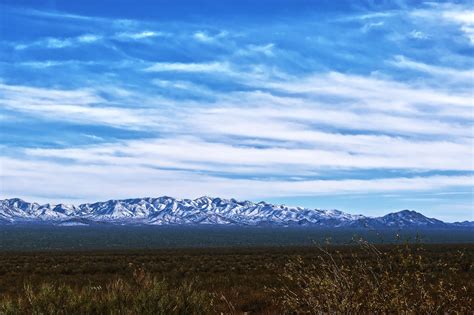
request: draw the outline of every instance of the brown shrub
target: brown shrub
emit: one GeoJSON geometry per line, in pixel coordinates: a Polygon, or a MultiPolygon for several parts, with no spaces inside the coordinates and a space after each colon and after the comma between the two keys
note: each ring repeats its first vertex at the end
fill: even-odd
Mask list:
{"type": "MultiPolygon", "coordinates": [[[[284,312],[290,314],[316,314],[329,313],[334,314],[396,313],[400,314],[467,313],[473,313],[472,283],[459,287],[449,281],[459,269],[446,264],[445,260],[427,261],[421,245],[398,245],[395,250],[382,252],[373,245],[362,241],[358,244],[362,250],[355,250],[349,260],[338,251],[329,252],[325,247],[319,247],[320,255],[312,262],[304,261],[301,256],[291,260],[280,275],[281,285],[272,291],[280,296],[279,303],[284,312]],[[444,272],[434,277],[433,268],[442,268],[444,272]]],[[[459,252],[459,261],[464,253],[459,252]]]]}

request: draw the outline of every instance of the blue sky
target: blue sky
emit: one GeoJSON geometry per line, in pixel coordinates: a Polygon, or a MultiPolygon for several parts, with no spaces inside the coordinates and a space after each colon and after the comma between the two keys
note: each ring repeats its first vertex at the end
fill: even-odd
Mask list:
{"type": "Polygon", "coordinates": [[[474,220],[473,95],[474,11],[470,2],[360,1],[69,1],[19,1],[1,0],[0,5],[0,193],[2,198],[19,197],[32,201],[77,203],[117,198],[169,195],[180,198],[191,198],[207,195],[274,202],[316,208],[338,208],[347,212],[377,215],[408,208],[448,221],[474,220]]]}

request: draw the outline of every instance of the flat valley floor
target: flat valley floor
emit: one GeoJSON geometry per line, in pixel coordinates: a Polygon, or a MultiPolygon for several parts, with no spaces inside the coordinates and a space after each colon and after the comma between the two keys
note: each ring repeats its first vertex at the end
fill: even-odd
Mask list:
{"type": "MultiPolygon", "coordinates": [[[[113,245],[117,245],[114,234],[100,234],[89,229],[76,229],[74,233],[90,233],[76,239],[76,246],[69,249],[63,247],[74,239],[56,237],[65,230],[54,230],[49,234],[41,230],[26,230],[16,235],[24,240],[23,249],[14,251],[11,247],[0,251],[0,294],[2,298],[12,301],[25,294],[25,287],[38,288],[43,284],[65,285],[74,292],[85,287],[94,288],[98,294],[116,280],[133,281],[138,272],[166,282],[171,289],[186,283],[192,283],[192,289],[212,296],[212,312],[264,314],[280,313],[285,310],[306,306],[294,304],[292,300],[284,301],[288,292],[303,292],[306,286],[316,281],[321,288],[315,286],[311,296],[330,284],[323,282],[332,279],[332,273],[348,282],[344,285],[360,290],[373,290],[357,282],[365,281],[359,273],[367,272],[367,279],[371,281],[373,273],[381,273],[375,281],[387,281],[387,291],[406,284],[408,290],[418,290],[420,286],[427,286],[427,298],[434,299],[445,293],[437,291],[440,280],[448,285],[445,290],[452,289],[449,294],[455,296],[450,309],[472,310],[473,282],[474,243],[469,242],[454,244],[421,244],[412,239],[410,244],[400,239],[397,244],[360,245],[332,245],[303,243],[299,245],[261,246],[262,238],[251,246],[246,243],[239,246],[224,246],[216,240],[218,246],[200,246],[176,248],[133,249],[136,240],[129,239],[128,244],[123,238],[117,250],[113,245]],[[102,248],[88,248],[84,245],[99,234],[103,238],[95,243],[109,245],[102,248]],[[79,242],[83,243],[83,249],[76,248],[79,242]],[[317,277],[324,274],[329,277],[322,279],[317,277]],[[303,287],[298,281],[308,282],[303,287]],[[393,285],[391,281],[404,281],[393,285]]],[[[217,234],[201,235],[201,245],[205,245],[204,239],[212,240],[217,234]]],[[[338,294],[345,290],[343,286],[334,290],[334,298],[339,299],[338,294]]],[[[3,230],[2,243],[12,236],[3,230]]],[[[173,232],[185,239],[190,234],[173,232]]],[[[293,234],[293,243],[297,238],[293,232],[286,235],[287,240],[293,234]]],[[[398,291],[390,294],[409,294],[398,291]]],[[[228,235],[221,231],[215,233],[228,235]]],[[[268,240],[273,236],[267,234],[268,240]]],[[[315,236],[307,233],[308,237],[315,236]]]]}

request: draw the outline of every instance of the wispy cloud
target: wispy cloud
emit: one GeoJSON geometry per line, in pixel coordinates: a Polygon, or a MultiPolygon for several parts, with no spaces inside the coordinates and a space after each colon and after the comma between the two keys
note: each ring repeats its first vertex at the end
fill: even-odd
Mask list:
{"type": "Polygon", "coordinates": [[[384,22],[380,21],[376,22],[372,22],[364,24],[363,28],[362,29],[363,32],[368,32],[372,30],[381,28],[384,24],[384,22]]]}
{"type": "Polygon", "coordinates": [[[226,31],[212,32],[201,30],[200,30],[193,33],[192,36],[196,41],[201,42],[207,44],[221,44],[221,41],[229,36],[229,32],[226,31]]]}
{"type": "Polygon", "coordinates": [[[41,69],[45,69],[53,67],[68,66],[89,66],[98,64],[97,62],[93,61],[89,61],[67,60],[63,60],[59,61],[55,60],[47,60],[43,61],[24,61],[16,64],[17,66],[33,68],[41,69]]]}
{"type": "MultiPolygon", "coordinates": [[[[420,170],[452,170],[471,171],[470,147],[472,143],[451,144],[442,142],[414,142],[386,137],[345,136],[319,132],[307,133],[300,131],[284,136],[280,134],[287,130],[278,130],[273,135],[261,134],[261,138],[273,136],[273,140],[280,135],[278,140],[290,141],[299,136],[306,137],[303,141],[309,144],[304,148],[266,146],[260,148],[233,144],[227,142],[210,142],[195,138],[174,138],[124,142],[119,144],[103,145],[96,147],[72,149],[37,149],[27,150],[28,154],[39,157],[62,158],[80,162],[132,165],[148,165],[158,167],[168,167],[181,168],[190,171],[202,171],[223,172],[236,175],[240,173],[257,174],[278,174],[287,176],[304,175],[311,175],[313,171],[330,168],[335,169],[397,169],[420,170]],[[374,153],[375,149],[381,150],[378,154],[374,153]],[[187,148],[184,152],[182,148],[187,148]]],[[[234,129],[245,127],[259,127],[239,124],[234,129]]],[[[239,134],[243,136],[256,136],[247,132],[239,134]]],[[[222,131],[213,129],[214,132],[222,131]]]]}
{"type": "MultiPolygon", "coordinates": [[[[104,160],[103,152],[96,156],[96,148],[27,151],[36,156],[77,159],[83,156],[89,162],[134,163],[187,169],[191,171],[239,173],[244,171],[239,165],[247,167],[249,172],[266,174],[282,172],[286,175],[309,174],[314,170],[327,167],[335,169],[386,169],[471,171],[472,137],[468,121],[452,121],[453,114],[445,122],[442,109],[456,107],[473,109],[468,95],[446,94],[442,92],[381,79],[331,73],[283,81],[248,82],[278,91],[287,91],[296,95],[281,96],[260,92],[214,93],[216,100],[196,102],[202,109],[186,105],[189,101],[167,100],[176,107],[182,110],[171,116],[157,108],[123,108],[112,104],[93,90],[75,91],[48,90],[14,86],[3,86],[5,106],[19,111],[36,113],[46,118],[90,122],[127,128],[144,128],[171,133],[166,140],[133,141],[102,147],[113,152],[120,152],[125,158],[109,156],[110,160],[104,160]],[[245,145],[250,138],[270,142],[266,145],[259,147],[245,145]],[[327,96],[333,97],[329,104],[323,99],[327,96]],[[384,108],[374,107],[373,103],[384,104],[384,108]],[[428,134],[439,138],[423,139],[428,134]],[[431,108],[428,118],[425,107],[431,108]],[[183,153],[182,147],[190,149],[183,153]],[[194,137],[184,141],[183,137],[194,137]],[[376,134],[363,134],[368,131],[376,134]]],[[[163,63],[152,71],[211,72],[223,69],[221,64],[173,64],[163,63]]],[[[188,82],[155,79],[153,83],[165,88],[200,91],[207,88],[188,82]]],[[[116,95],[137,100],[137,93],[115,91],[116,95]]]]}
{"type": "Polygon", "coordinates": [[[131,165],[125,166],[88,164],[84,165],[73,165],[44,161],[19,161],[7,158],[2,158],[1,163],[5,168],[5,172],[1,173],[2,182],[10,182],[9,186],[2,189],[2,196],[14,195],[36,200],[38,196],[49,196],[54,191],[56,195],[69,195],[72,190],[80,201],[96,201],[105,195],[111,198],[121,198],[143,196],[169,195],[183,198],[196,197],[203,195],[212,195],[226,197],[249,198],[267,198],[277,196],[298,196],[348,193],[426,191],[437,189],[473,186],[473,176],[437,176],[406,178],[405,177],[364,180],[315,180],[290,182],[286,181],[268,181],[241,179],[231,179],[191,173],[176,170],[152,169],[145,167],[131,165]],[[63,180],[66,178],[74,178],[74,180],[63,180]],[[15,177],[21,179],[12,181],[15,177]],[[101,187],[100,192],[95,187],[101,187]]]}
{"type": "Polygon", "coordinates": [[[77,41],[83,43],[90,43],[98,41],[102,39],[102,36],[100,36],[92,34],[84,34],[86,35],[82,35],[77,38],[77,41]]]}
{"type": "Polygon", "coordinates": [[[103,37],[99,35],[89,34],[84,34],[76,37],[66,38],[55,38],[51,37],[38,40],[33,42],[27,43],[23,43],[15,44],[14,46],[16,50],[22,50],[36,47],[54,49],[58,49],[76,46],[82,44],[89,44],[94,43],[100,41],[103,37]]]}
{"type": "Polygon", "coordinates": [[[65,19],[84,20],[86,21],[94,19],[93,17],[81,15],[58,11],[52,10],[41,10],[30,8],[26,8],[24,7],[20,8],[22,9],[8,6],[2,6],[2,9],[17,14],[26,15],[30,16],[43,17],[57,19],[65,19]]]}
{"type": "Polygon", "coordinates": [[[409,37],[420,40],[424,40],[429,38],[429,36],[423,32],[415,30],[414,30],[409,33],[409,37]]]}
{"type": "MultiPolygon", "coordinates": [[[[20,10],[5,5],[9,15],[0,50],[3,57],[0,91],[0,115],[5,126],[0,167],[0,193],[5,196],[43,196],[66,195],[72,191],[82,200],[167,194],[179,197],[192,197],[204,194],[243,198],[288,197],[368,193],[374,203],[381,192],[423,203],[421,194],[414,195],[409,192],[444,193],[472,188],[473,109],[472,84],[474,75],[470,53],[472,48],[472,9],[465,3],[382,4],[370,6],[370,10],[350,7],[333,10],[334,2],[308,4],[305,14],[293,14],[294,7],[289,5],[287,14],[245,17],[247,12],[233,12],[233,19],[223,19],[219,12],[209,12],[210,16],[185,19],[180,9],[172,3],[163,10],[175,10],[164,19],[161,11],[144,12],[139,6],[132,12],[121,12],[120,19],[112,18],[114,12],[93,11],[99,4],[85,8],[80,14],[65,6],[63,11],[39,10],[40,5],[20,10]]],[[[468,197],[464,196],[457,204],[465,204],[468,197]]],[[[442,195],[430,198],[448,199],[442,195]]]]}
{"type": "Polygon", "coordinates": [[[461,28],[461,30],[471,42],[471,44],[474,44],[474,10],[470,10],[454,11],[446,11],[442,12],[442,17],[447,20],[459,24],[461,28]]]}
{"type": "Polygon", "coordinates": [[[419,86],[411,86],[407,84],[383,79],[353,75],[347,75],[340,73],[333,72],[326,75],[322,75],[311,76],[298,80],[287,83],[271,83],[267,86],[274,88],[293,93],[304,93],[308,95],[330,95],[339,96],[342,98],[357,100],[357,105],[382,111],[414,113],[419,111],[419,106],[423,107],[427,106],[433,109],[437,108],[441,110],[448,107],[473,108],[471,91],[460,92],[456,94],[447,93],[427,87],[419,86]]]}
{"type": "Polygon", "coordinates": [[[157,37],[167,37],[170,35],[163,32],[148,31],[132,32],[121,32],[107,36],[95,34],[84,34],[79,36],[66,38],[58,38],[50,37],[31,42],[15,43],[13,47],[17,50],[24,50],[30,48],[41,48],[58,49],[72,47],[100,42],[104,40],[116,39],[122,41],[135,41],[144,40],[157,37]]]}
{"type": "Polygon", "coordinates": [[[222,73],[227,73],[231,72],[229,64],[220,62],[202,63],[191,63],[159,62],[161,63],[156,63],[145,69],[143,71],[152,72],[199,72],[222,73]]]}
{"type": "Polygon", "coordinates": [[[0,83],[0,93],[1,107],[32,115],[36,115],[45,119],[84,123],[87,124],[102,124],[134,129],[141,128],[158,123],[149,118],[149,112],[141,110],[136,110],[114,106],[110,104],[105,105],[107,101],[90,90],[56,90],[19,86],[4,85],[0,83]]]}
{"type": "Polygon", "coordinates": [[[138,40],[156,37],[162,37],[167,36],[169,35],[163,32],[147,31],[142,31],[140,32],[124,32],[116,34],[114,37],[119,39],[126,40],[138,40]]]}
{"type": "Polygon", "coordinates": [[[415,10],[409,13],[415,18],[420,18],[426,20],[451,24],[457,26],[469,41],[471,45],[474,44],[474,11],[471,5],[456,4],[448,3],[430,3],[431,7],[427,9],[421,9],[415,10]]]}
{"type": "MultiPolygon", "coordinates": [[[[468,84],[470,89],[472,86],[472,82],[470,81],[474,79],[474,69],[455,69],[447,67],[438,66],[430,65],[425,63],[414,61],[401,55],[397,55],[391,63],[398,67],[402,68],[411,69],[418,71],[427,73],[451,81],[455,80],[458,84],[461,81],[468,84]]],[[[446,84],[446,81],[443,80],[443,83],[446,84]]]]}
{"type": "Polygon", "coordinates": [[[272,42],[268,44],[262,45],[249,45],[244,49],[240,49],[236,54],[245,55],[262,54],[269,57],[274,55],[274,50],[275,46],[272,42]]]}

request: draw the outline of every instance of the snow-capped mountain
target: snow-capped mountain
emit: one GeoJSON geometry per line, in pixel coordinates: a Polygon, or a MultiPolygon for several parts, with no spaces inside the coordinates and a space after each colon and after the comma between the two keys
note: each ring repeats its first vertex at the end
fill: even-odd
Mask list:
{"type": "Polygon", "coordinates": [[[131,224],[164,225],[269,225],[287,226],[292,225],[327,227],[382,228],[439,227],[472,227],[472,222],[449,224],[436,219],[428,218],[414,211],[405,210],[380,217],[370,217],[348,214],[338,210],[321,210],[270,204],[265,202],[238,201],[234,199],[228,199],[201,197],[193,200],[189,199],[177,199],[167,196],[156,198],[143,198],[120,200],[111,200],[104,202],[88,203],[77,206],[61,204],[46,204],[30,203],[17,198],[0,200],[0,223],[6,224],[33,223],[49,223],[63,225],[80,225],[98,223],[131,224]]]}

